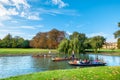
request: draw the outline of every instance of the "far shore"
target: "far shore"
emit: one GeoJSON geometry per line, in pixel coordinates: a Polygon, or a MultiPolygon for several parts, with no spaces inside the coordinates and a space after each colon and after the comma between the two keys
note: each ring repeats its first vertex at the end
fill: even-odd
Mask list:
{"type": "MultiPolygon", "coordinates": [[[[56,50],[58,49],[40,49],[30,48],[26,49],[20,48],[0,48],[0,56],[24,56],[31,55],[44,54],[49,54],[49,50],[51,53],[51,54],[55,54],[60,53],[56,50]]],[[[120,56],[120,49],[112,50],[105,49],[102,49],[98,50],[98,53],[94,53],[93,50],[88,51],[85,53],[91,53],[98,54],[107,55],[120,56]]]]}

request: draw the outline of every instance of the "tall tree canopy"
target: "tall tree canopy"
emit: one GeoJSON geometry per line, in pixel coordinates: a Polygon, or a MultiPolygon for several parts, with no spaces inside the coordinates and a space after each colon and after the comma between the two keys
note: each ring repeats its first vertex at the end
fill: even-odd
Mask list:
{"type": "Polygon", "coordinates": [[[43,48],[44,49],[49,48],[50,49],[54,49],[58,47],[58,45],[61,41],[62,40],[65,38],[65,32],[64,31],[60,31],[56,29],[52,29],[51,31],[47,32],[41,32],[37,33],[35,37],[30,41],[30,46],[36,48],[43,48]]]}
{"type": "Polygon", "coordinates": [[[97,49],[101,48],[105,42],[107,40],[102,36],[95,36],[91,38],[90,41],[90,45],[91,45],[94,50],[95,48],[95,52],[97,52],[97,49]]]}
{"type": "Polygon", "coordinates": [[[69,39],[64,39],[60,44],[58,50],[61,52],[68,53],[72,53],[73,50],[75,53],[80,53],[85,51],[85,48],[84,43],[86,39],[86,38],[85,34],[82,33],[74,32],[72,35],[71,34],[69,39]]]}

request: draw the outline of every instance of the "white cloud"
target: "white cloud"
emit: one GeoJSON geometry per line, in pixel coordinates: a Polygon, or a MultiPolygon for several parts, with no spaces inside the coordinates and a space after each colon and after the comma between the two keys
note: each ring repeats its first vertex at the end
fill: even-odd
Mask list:
{"type": "Polygon", "coordinates": [[[0,21],[12,19],[13,17],[11,16],[17,16],[22,17],[27,19],[36,20],[41,20],[41,18],[39,18],[39,13],[37,12],[32,12],[28,10],[30,10],[30,6],[27,2],[26,0],[0,0],[0,21]],[[5,19],[3,19],[4,16],[5,19]]]}
{"type": "Polygon", "coordinates": [[[68,6],[68,4],[63,2],[62,0],[52,0],[52,2],[54,5],[58,5],[59,8],[62,8],[68,6]]]}
{"type": "Polygon", "coordinates": [[[7,5],[11,5],[10,1],[8,0],[0,0],[0,3],[7,5]]]}
{"type": "Polygon", "coordinates": [[[20,16],[30,20],[41,20],[43,19],[39,17],[39,13],[37,12],[29,12],[25,11],[27,12],[21,12],[20,16]]]}
{"type": "Polygon", "coordinates": [[[22,26],[19,28],[28,29],[37,29],[35,27],[31,26],[22,26]]]}
{"type": "Polygon", "coordinates": [[[66,33],[69,35],[73,34],[72,33],[68,31],[66,33]]]}
{"type": "Polygon", "coordinates": [[[41,18],[36,15],[30,15],[29,14],[28,19],[33,20],[42,20],[42,18],[41,18]]]}
{"type": "Polygon", "coordinates": [[[68,10],[64,9],[46,9],[40,8],[37,10],[41,13],[39,14],[48,14],[53,16],[60,15],[69,15],[72,16],[70,15],[75,16],[80,16],[80,15],[76,10],[72,10],[66,9],[68,10]]]}
{"type": "Polygon", "coordinates": [[[3,27],[5,25],[1,23],[0,22],[0,27],[3,27]]]}
{"type": "Polygon", "coordinates": [[[26,0],[12,0],[13,5],[15,5],[17,9],[20,9],[21,7],[25,9],[30,8],[30,6],[27,2],[26,0]],[[24,6],[21,6],[22,5],[24,6]]]}

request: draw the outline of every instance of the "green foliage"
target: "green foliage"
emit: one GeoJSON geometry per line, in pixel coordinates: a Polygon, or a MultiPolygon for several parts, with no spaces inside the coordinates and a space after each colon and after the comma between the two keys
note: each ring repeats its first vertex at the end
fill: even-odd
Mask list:
{"type": "Polygon", "coordinates": [[[117,48],[120,49],[120,38],[118,38],[117,43],[117,48]]]}
{"type": "Polygon", "coordinates": [[[80,33],[76,32],[75,31],[72,35],[71,34],[69,39],[64,39],[60,44],[58,48],[59,51],[61,52],[68,53],[72,53],[73,50],[75,53],[80,53],[85,51],[85,43],[84,43],[86,39],[86,38],[85,34],[80,33]]]}
{"type": "Polygon", "coordinates": [[[103,36],[94,36],[94,37],[90,39],[90,45],[91,45],[94,50],[95,48],[95,53],[97,53],[97,49],[100,49],[102,47],[106,40],[105,39],[103,36]]]}
{"type": "Polygon", "coordinates": [[[9,48],[13,47],[12,46],[12,36],[9,34],[5,36],[2,41],[2,47],[9,48]]]}
{"type": "Polygon", "coordinates": [[[120,36],[120,30],[116,31],[114,34],[115,38],[119,38],[120,36]]]}
{"type": "Polygon", "coordinates": [[[120,67],[118,66],[110,67],[106,66],[108,67],[96,67],[82,68],[72,69],[64,70],[60,70],[48,71],[36,73],[25,75],[24,75],[13,77],[8,78],[4,79],[0,79],[1,80],[119,80],[120,78],[120,67]]]}
{"type": "MultiPolygon", "coordinates": [[[[119,30],[115,32],[114,35],[115,38],[119,38],[120,36],[120,30],[119,30]]],[[[118,24],[118,27],[120,27],[120,21],[118,24]]]]}
{"type": "Polygon", "coordinates": [[[26,40],[25,40],[22,38],[18,36],[15,36],[13,39],[12,35],[9,34],[7,35],[1,40],[0,41],[0,47],[3,48],[29,48],[29,40],[28,42],[27,40],[28,44],[26,44],[26,40]]]}

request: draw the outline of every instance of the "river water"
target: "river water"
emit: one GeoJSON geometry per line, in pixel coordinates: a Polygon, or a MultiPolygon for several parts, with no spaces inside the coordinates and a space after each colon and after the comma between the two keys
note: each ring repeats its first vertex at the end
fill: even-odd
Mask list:
{"type": "MultiPolygon", "coordinates": [[[[50,59],[52,58],[45,58],[47,57],[41,58],[37,58],[29,56],[2,56],[4,57],[0,57],[0,78],[5,78],[7,77],[20,75],[27,74],[35,72],[38,72],[50,70],[66,69],[76,68],[75,66],[71,66],[66,62],[68,61],[54,62],[50,59]]],[[[79,59],[80,58],[83,58],[81,59],[86,58],[93,59],[93,61],[96,57],[96,55],[99,59],[103,59],[107,64],[107,66],[120,66],[120,56],[113,56],[99,55],[91,54],[88,54],[84,55],[80,55],[79,59]]]]}

